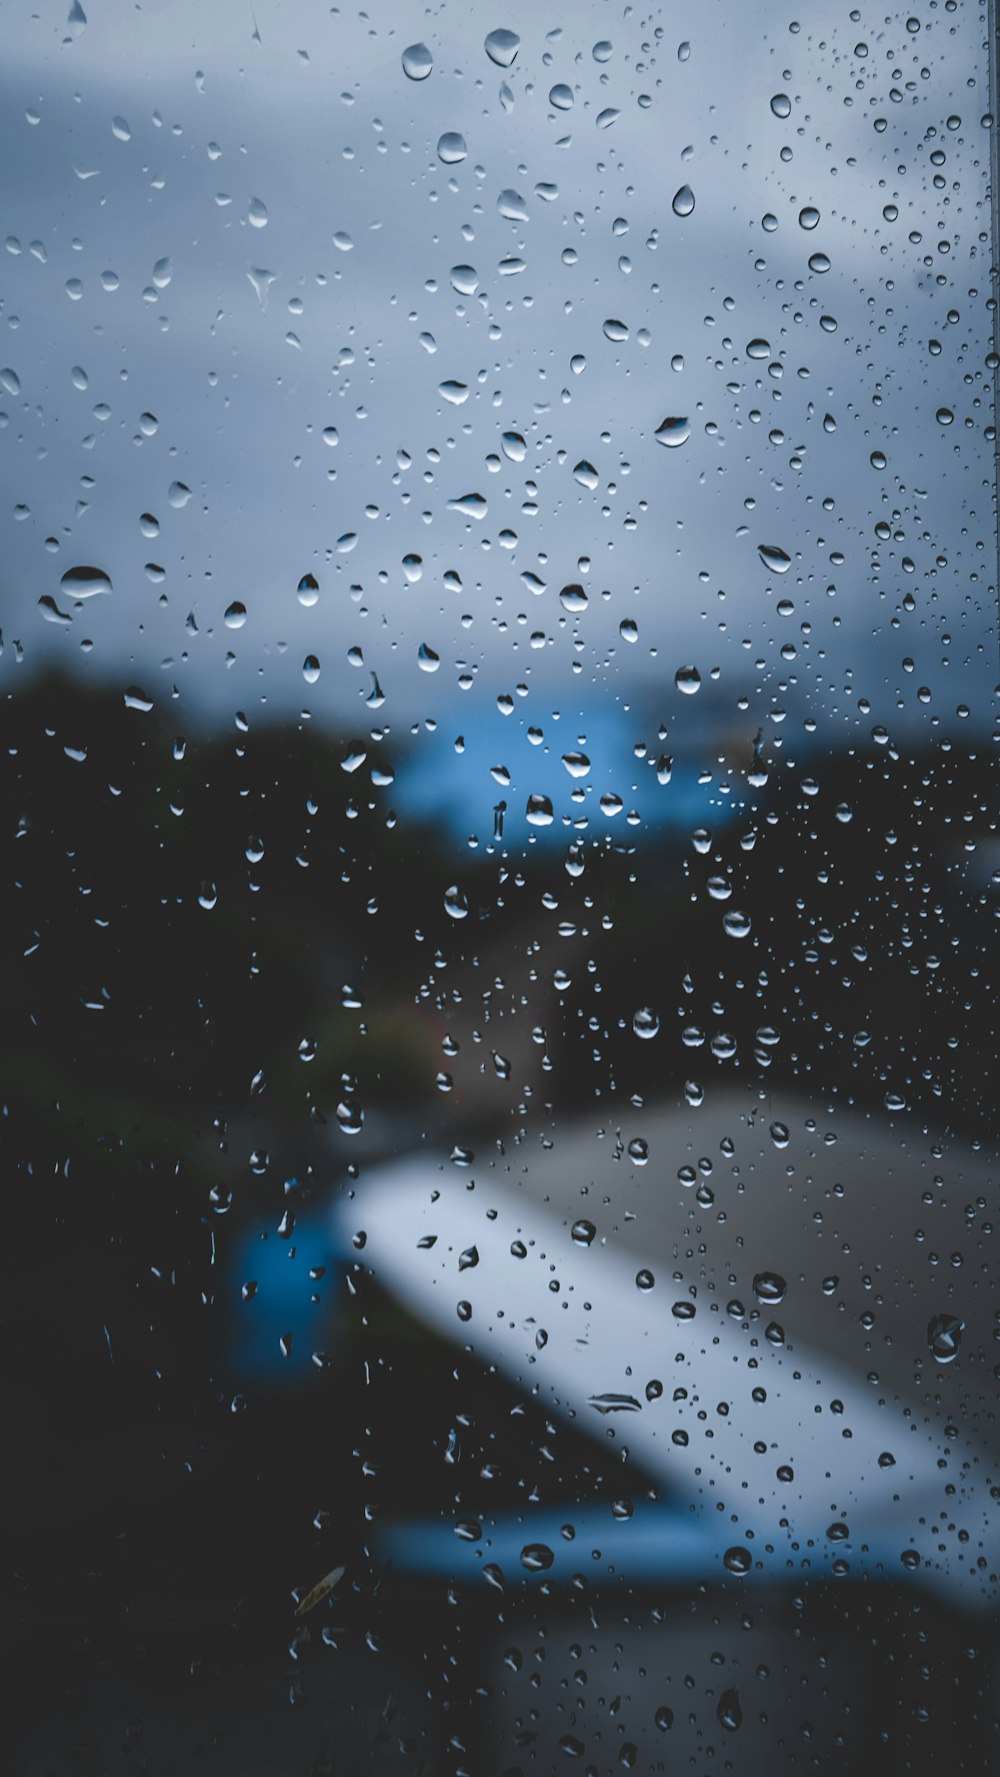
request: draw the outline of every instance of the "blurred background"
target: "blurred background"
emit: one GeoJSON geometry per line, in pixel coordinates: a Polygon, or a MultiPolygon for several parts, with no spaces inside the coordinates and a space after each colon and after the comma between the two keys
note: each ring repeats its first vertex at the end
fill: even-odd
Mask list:
{"type": "Polygon", "coordinates": [[[995,145],[987,12],[940,0],[917,13],[710,3],[695,18],[592,1],[548,18],[517,0],[506,11],[154,1],[33,12],[17,0],[5,12],[0,499],[1,932],[0,1145],[12,1212],[3,1256],[11,1534],[4,1568],[8,1759],[23,1773],[461,1773],[702,1769],[991,1769],[997,1729],[998,1304],[995,1285],[997,810],[995,145]],[[690,1392],[712,1392],[720,1337],[743,1391],[710,1409],[746,1441],[720,1473],[690,1392]],[[585,1287],[606,1330],[574,1379],[553,1329],[585,1287]],[[750,1398],[768,1368],[771,1464],[749,1517],[750,1398]],[[881,1412],[898,1476],[864,1478],[881,1412]],[[900,1427],[915,1430],[931,1477],[897,1453],[900,1427]],[[802,1375],[826,1391],[814,1442],[802,1375]],[[554,1252],[541,1283],[514,1246],[554,1252]],[[779,1459],[795,1425],[797,1481],[779,1459]]]}

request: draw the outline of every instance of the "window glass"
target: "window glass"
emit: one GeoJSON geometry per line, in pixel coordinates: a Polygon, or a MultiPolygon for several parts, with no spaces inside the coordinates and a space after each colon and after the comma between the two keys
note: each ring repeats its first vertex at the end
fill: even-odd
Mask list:
{"type": "Polygon", "coordinates": [[[992,7],[928,0],[916,10],[750,4],[459,7],[85,0],[39,9],[11,0],[5,12],[0,308],[2,991],[0,1113],[10,1217],[4,1249],[12,1544],[7,1564],[12,1767],[27,1773],[529,1773],[700,1770],[988,1769],[1000,1694],[996,1023],[997,839],[996,196],[992,7]]]}

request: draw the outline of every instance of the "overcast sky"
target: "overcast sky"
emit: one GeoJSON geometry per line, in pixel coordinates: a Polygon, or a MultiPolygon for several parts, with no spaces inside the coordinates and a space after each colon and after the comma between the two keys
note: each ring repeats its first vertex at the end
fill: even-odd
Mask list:
{"type": "Polygon", "coordinates": [[[84,13],[6,5],[0,136],[6,250],[2,256],[2,689],[42,663],[60,663],[214,719],[286,713],[404,736],[415,719],[503,739],[512,769],[554,713],[583,734],[597,700],[655,745],[660,723],[678,750],[702,726],[736,737],[816,726],[825,745],[871,733],[950,731],[990,722],[996,666],[989,314],[987,68],[977,8],[921,5],[918,18],[815,1],[648,8],[577,1],[563,8],[373,4],[368,12],[308,3],[84,0],[84,13]],[[82,566],[101,569],[113,587],[81,602],[61,577],[82,566]],[[483,39],[497,27],[521,39],[508,68],[489,57],[483,39]],[[425,79],[407,78],[401,52],[422,42],[433,64],[425,79]],[[703,680],[696,698],[678,691],[674,673],[691,664],[703,680]],[[566,610],[564,586],[582,586],[587,607],[566,610]],[[368,709],[375,672],[386,702],[368,709]]]}

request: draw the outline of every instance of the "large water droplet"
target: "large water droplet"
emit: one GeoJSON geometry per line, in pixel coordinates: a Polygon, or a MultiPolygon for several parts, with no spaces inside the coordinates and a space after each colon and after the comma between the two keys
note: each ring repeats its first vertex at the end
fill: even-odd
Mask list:
{"type": "Polygon", "coordinates": [[[458,294],[468,296],[474,295],[479,286],[478,275],[474,268],[468,265],[460,264],[452,267],[449,276],[452,286],[458,294]]]}
{"type": "Polygon", "coordinates": [[[539,1543],[532,1543],[524,1546],[521,1551],[520,1560],[523,1567],[527,1570],[533,1572],[547,1571],[553,1565],[554,1557],[552,1549],[547,1545],[539,1543]]]}
{"type": "Polygon", "coordinates": [[[723,1563],[727,1570],[733,1574],[742,1576],[749,1572],[752,1564],[752,1558],[750,1553],[746,1548],[735,1546],[727,1550],[723,1557],[723,1563]]]}
{"type": "Polygon", "coordinates": [[[571,108],[574,102],[574,95],[572,89],[564,83],[556,83],[549,91],[549,103],[555,108],[561,110],[567,110],[571,108]]]}
{"type": "Polygon", "coordinates": [[[404,49],[401,58],[402,67],[405,75],[410,79],[418,82],[427,78],[433,69],[433,58],[430,51],[424,43],[417,42],[404,49]]]}
{"type": "Polygon", "coordinates": [[[538,793],[528,796],[526,808],[526,817],[529,824],[541,827],[551,825],[554,819],[553,806],[550,798],[538,793]]]}
{"type": "Polygon", "coordinates": [[[672,201],[672,209],[675,215],[682,217],[686,217],[692,214],[695,208],[695,197],[690,185],[684,184],[676,192],[672,201]]]}
{"type": "Polygon", "coordinates": [[[675,683],[677,690],[686,695],[693,695],[698,692],[701,685],[701,677],[697,668],[692,665],[686,665],[677,669],[675,676],[675,683]]]}
{"type": "Polygon", "coordinates": [[[520,37],[509,29],[499,28],[492,31],[486,36],[484,44],[487,55],[496,65],[505,69],[512,65],[520,47],[520,37]]]}
{"type": "Polygon", "coordinates": [[[467,897],[457,885],[452,885],[445,891],[444,900],[445,909],[451,918],[458,920],[465,919],[468,915],[469,909],[467,897]]]}
{"type": "Polygon", "coordinates": [[[667,416],[654,433],[657,441],[668,447],[675,448],[685,443],[690,436],[690,427],[687,417],[675,416],[667,416]]]}
{"type": "Polygon", "coordinates": [[[784,574],[791,565],[791,557],[779,546],[767,544],[758,544],[758,551],[761,561],[771,572],[784,574]]]}
{"type": "Polygon", "coordinates": [[[775,116],[781,119],[787,118],[791,111],[791,101],[787,94],[780,92],[771,97],[770,108],[775,116]]]}
{"type": "Polygon", "coordinates": [[[645,1007],[636,1011],[633,1020],[633,1030],[636,1036],[645,1040],[649,1040],[658,1034],[660,1027],[660,1015],[650,1008],[645,1007]]]}
{"type": "Polygon", "coordinates": [[[467,147],[464,136],[458,132],[448,131],[441,135],[437,144],[437,153],[440,160],[447,165],[459,164],[467,157],[467,147]]]}
{"type": "Polygon", "coordinates": [[[569,584],[563,588],[559,595],[560,602],[565,610],[574,613],[582,612],[588,605],[587,595],[579,584],[569,584]]]}
{"type": "Polygon", "coordinates": [[[759,1302],[769,1305],[780,1303],[784,1299],[787,1289],[786,1280],[777,1273],[761,1272],[754,1275],[753,1288],[759,1302]]]}
{"type": "Polygon", "coordinates": [[[61,577],[60,585],[66,594],[81,601],[97,595],[112,593],[112,580],[104,571],[92,566],[81,565],[68,570],[61,577]]]}
{"type": "Polygon", "coordinates": [[[717,1706],[717,1718],[721,1726],[728,1731],[735,1732],[740,1728],[743,1720],[743,1714],[738,1692],[735,1688],[723,1691],[717,1706]]]}
{"type": "Polygon", "coordinates": [[[928,1345],[935,1359],[942,1365],[950,1363],[958,1356],[965,1322],[950,1314],[938,1314],[930,1320],[927,1330],[928,1345]]]}

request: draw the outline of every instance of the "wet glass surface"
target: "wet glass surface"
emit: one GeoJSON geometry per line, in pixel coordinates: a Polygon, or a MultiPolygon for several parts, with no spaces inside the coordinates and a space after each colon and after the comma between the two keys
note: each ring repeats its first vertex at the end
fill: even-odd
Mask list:
{"type": "Polygon", "coordinates": [[[465,9],[150,0],[33,10],[17,0],[5,12],[0,390],[2,803],[0,1125],[10,1212],[3,1254],[12,1527],[6,1574],[7,1759],[28,1777],[394,1773],[540,1777],[575,1761],[582,1772],[992,1769],[1000,1706],[996,1003],[997,917],[996,146],[992,9],[933,0],[917,12],[763,5],[465,9]]]}

